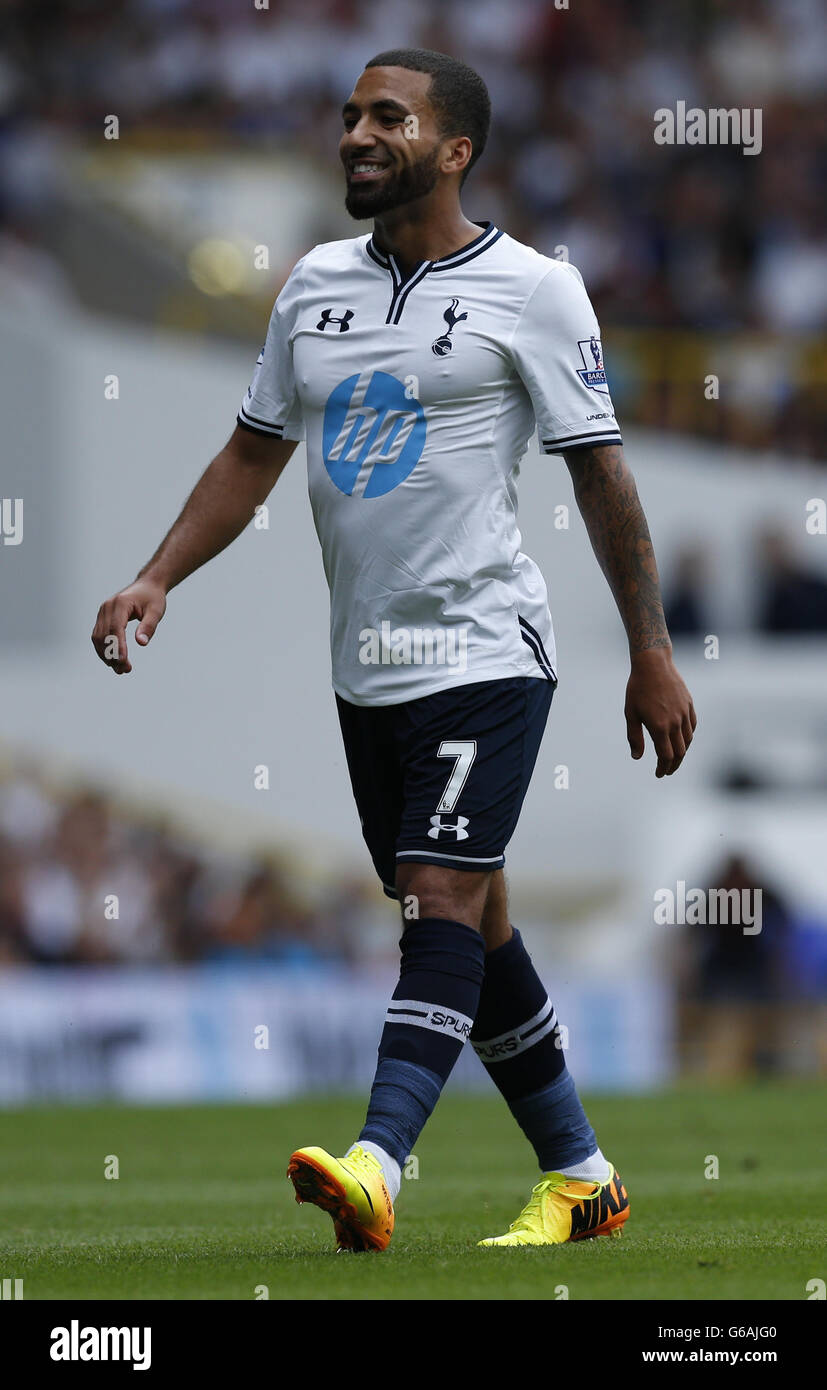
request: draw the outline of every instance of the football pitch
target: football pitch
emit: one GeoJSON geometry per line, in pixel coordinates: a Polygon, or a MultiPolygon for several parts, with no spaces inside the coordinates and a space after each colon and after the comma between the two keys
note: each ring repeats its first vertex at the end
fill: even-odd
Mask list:
{"type": "Polygon", "coordinates": [[[502,1102],[447,1092],[416,1148],[419,1176],[404,1181],[397,1207],[397,1232],[385,1255],[335,1255],[330,1219],[314,1207],[296,1205],[284,1173],[291,1149],[312,1142],[341,1153],[359,1131],[364,1099],[306,1100],[278,1106],[116,1107],[39,1108],[0,1115],[0,1276],[23,1280],[24,1299],[256,1299],[266,1286],[270,1299],[608,1300],[807,1299],[807,1281],[827,1277],[827,1184],[823,1088],[815,1084],[769,1084],[731,1089],[676,1089],[650,1097],[586,1096],[587,1110],[606,1154],[616,1163],[631,1195],[631,1216],[622,1238],[535,1249],[478,1250],[476,1240],[507,1228],[537,1180],[533,1156],[502,1102]]]}

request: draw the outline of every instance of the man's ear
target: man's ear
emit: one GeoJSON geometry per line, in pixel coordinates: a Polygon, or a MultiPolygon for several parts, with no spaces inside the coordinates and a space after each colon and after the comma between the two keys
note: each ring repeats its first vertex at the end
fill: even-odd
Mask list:
{"type": "Polygon", "coordinates": [[[452,147],[443,163],[444,172],[449,173],[461,172],[466,169],[473,153],[472,143],[468,137],[460,137],[451,143],[452,147]],[[446,163],[450,167],[445,167],[446,163]]]}

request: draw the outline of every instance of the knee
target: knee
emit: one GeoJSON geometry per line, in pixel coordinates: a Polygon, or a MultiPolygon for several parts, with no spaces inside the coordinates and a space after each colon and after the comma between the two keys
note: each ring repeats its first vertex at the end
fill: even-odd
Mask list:
{"type": "Polygon", "coordinates": [[[430,864],[412,863],[399,865],[396,877],[396,889],[402,907],[403,917],[406,922],[424,918],[442,918],[461,922],[479,931],[486,901],[491,873],[474,873],[442,868],[430,864]]]}

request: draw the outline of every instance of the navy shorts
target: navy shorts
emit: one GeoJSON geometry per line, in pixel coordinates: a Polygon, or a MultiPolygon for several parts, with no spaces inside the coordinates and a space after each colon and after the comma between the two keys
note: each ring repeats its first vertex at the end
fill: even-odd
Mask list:
{"type": "Polygon", "coordinates": [[[396,864],[413,861],[484,873],[504,866],[504,849],[513,834],[534,767],[557,683],[533,677],[514,677],[452,687],[409,702],[380,706],[358,706],[336,697],[350,777],[365,840],[386,894],[395,898],[396,864]]]}

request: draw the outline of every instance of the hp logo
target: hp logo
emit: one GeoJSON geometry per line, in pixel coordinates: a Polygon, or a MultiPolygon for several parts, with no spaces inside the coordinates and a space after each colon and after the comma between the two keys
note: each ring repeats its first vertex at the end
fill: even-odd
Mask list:
{"type": "Polygon", "coordinates": [[[383,496],[405,481],[421,457],[427,432],[425,414],[420,401],[406,396],[403,384],[396,377],[377,371],[349,377],[332,391],[326,403],[323,426],[323,456],[326,469],[335,486],[344,494],[368,499],[383,496]]]}

